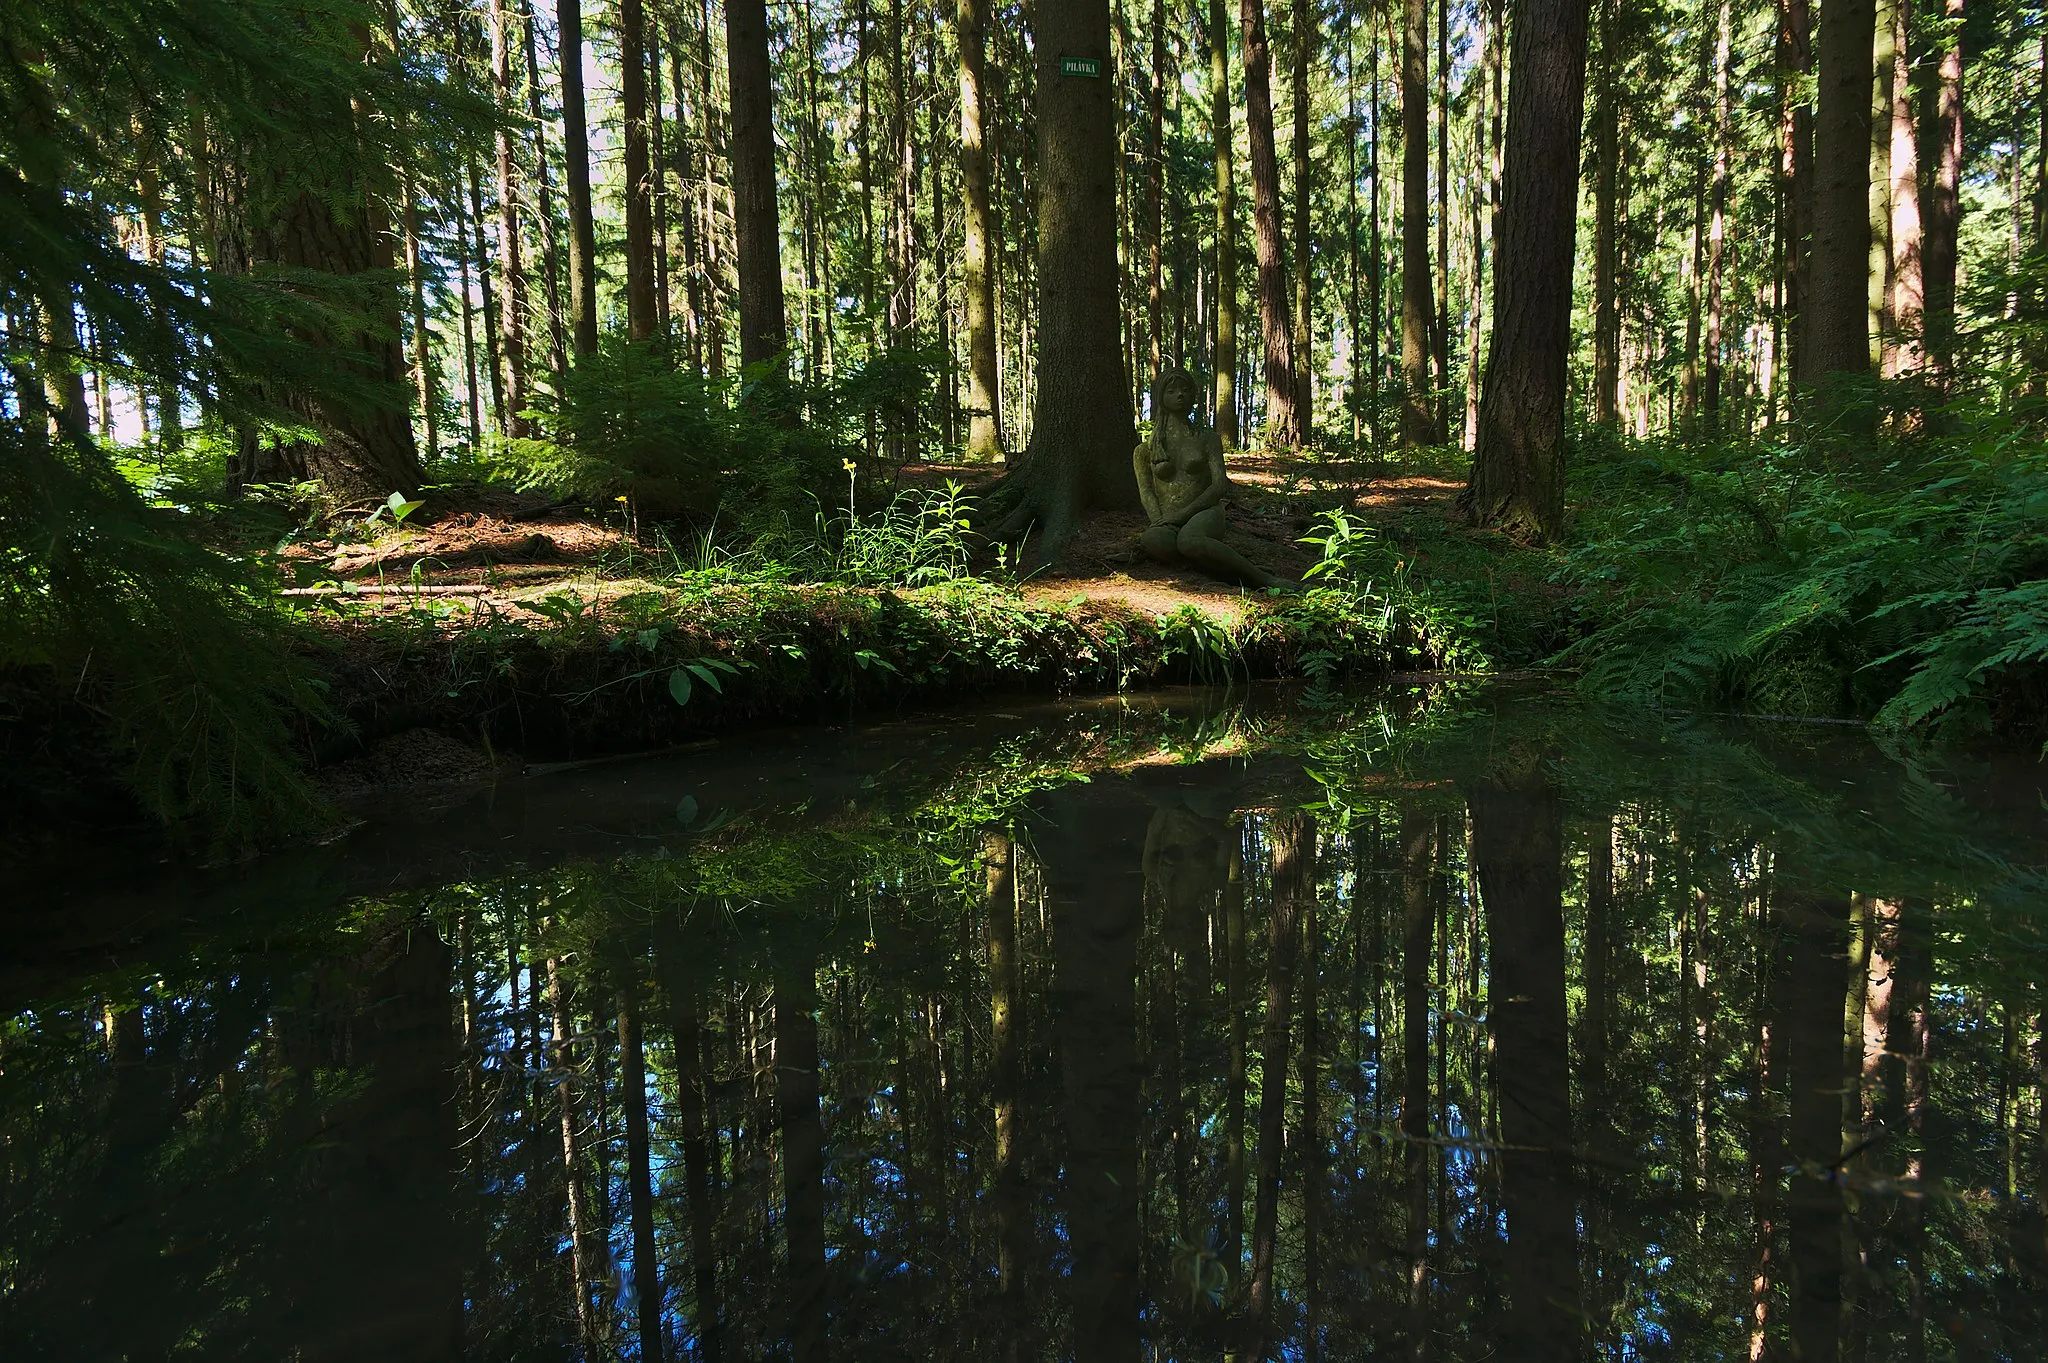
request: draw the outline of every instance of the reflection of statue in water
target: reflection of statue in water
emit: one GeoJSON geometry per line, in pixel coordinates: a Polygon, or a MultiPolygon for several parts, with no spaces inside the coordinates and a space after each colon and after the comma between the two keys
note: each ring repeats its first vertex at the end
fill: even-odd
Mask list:
{"type": "Polygon", "coordinates": [[[1141,539],[1144,550],[1151,559],[1170,565],[1190,564],[1213,576],[1253,587],[1277,586],[1278,578],[1254,565],[1223,542],[1226,521],[1223,503],[1228,487],[1220,441],[1213,429],[1197,425],[1190,415],[1199,397],[1199,388],[1187,372],[1178,368],[1162,371],[1155,382],[1152,438],[1134,450],[1134,470],[1139,491],[1151,524],[1141,539]]]}

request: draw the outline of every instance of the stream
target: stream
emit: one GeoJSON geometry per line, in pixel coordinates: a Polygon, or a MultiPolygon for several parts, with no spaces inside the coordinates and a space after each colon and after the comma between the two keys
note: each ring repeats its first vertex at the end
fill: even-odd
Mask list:
{"type": "Polygon", "coordinates": [[[129,865],[80,847],[63,876],[21,873],[0,899],[0,1359],[1129,1360],[2039,1359],[2048,1355],[2048,1046],[2048,769],[2026,759],[1900,753],[1847,726],[1757,724],[1599,708],[1540,687],[1436,687],[1369,693],[1199,689],[726,738],[688,751],[536,769],[491,786],[388,796],[334,841],[221,867],[129,865]]]}

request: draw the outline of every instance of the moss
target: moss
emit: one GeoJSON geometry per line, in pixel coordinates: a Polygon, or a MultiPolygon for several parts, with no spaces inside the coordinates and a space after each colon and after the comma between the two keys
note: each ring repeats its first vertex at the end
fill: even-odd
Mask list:
{"type": "Polygon", "coordinates": [[[1423,601],[1399,602],[1331,589],[1255,602],[1239,621],[1222,620],[1189,605],[1161,619],[1113,602],[1035,603],[982,581],[965,579],[904,592],[749,580],[653,587],[599,603],[556,595],[545,617],[514,619],[499,613],[459,624],[427,615],[340,621],[322,665],[334,705],[349,724],[326,745],[326,756],[342,756],[376,736],[424,725],[468,734],[485,745],[549,757],[645,748],[744,725],[806,721],[1004,693],[1083,694],[1183,683],[1294,677],[1331,681],[1482,659],[1458,618],[1423,601]]]}

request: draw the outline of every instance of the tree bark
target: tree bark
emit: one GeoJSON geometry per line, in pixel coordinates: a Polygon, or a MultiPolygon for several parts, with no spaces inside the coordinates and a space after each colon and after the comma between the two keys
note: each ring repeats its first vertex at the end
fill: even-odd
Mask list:
{"type": "Polygon", "coordinates": [[[1147,334],[1149,338],[1148,370],[1156,378],[1167,350],[1163,340],[1165,304],[1163,267],[1165,139],[1166,15],[1164,0],[1152,0],[1150,19],[1150,49],[1147,115],[1147,154],[1144,232],[1145,266],[1147,273],[1147,334]]]}
{"type": "Polygon", "coordinates": [[[493,270],[485,229],[486,212],[481,187],[481,174],[474,159],[470,158],[467,163],[470,215],[470,241],[466,243],[474,252],[481,307],[481,325],[490,398],[490,425],[501,433],[504,429],[505,387],[498,315],[498,294],[493,282],[493,270]]]}
{"type": "MultiPolygon", "coordinates": [[[[500,314],[501,344],[507,387],[503,429],[506,436],[520,438],[528,435],[525,347],[526,284],[518,213],[519,175],[514,155],[513,132],[509,122],[501,122],[495,136],[496,172],[499,215],[500,314]]],[[[513,106],[511,75],[512,34],[506,0],[490,0],[492,85],[501,118],[507,118],[513,106]]]]}
{"type": "Polygon", "coordinates": [[[657,328],[656,273],[654,253],[644,0],[619,0],[619,53],[623,131],[627,334],[630,340],[643,340],[653,336],[657,328]]]}
{"type": "MultiPolygon", "coordinates": [[[[400,296],[394,286],[378,288],[379,301],[362,316],[322,335],[302,338],[333,354],[335,367],[368,388],[368,395],[296,392],[285,395],[286,403],[319,435],[316,441],[296,447],[289,455],[306,477],[320,481],[333,501],[381,500],[393,490],[416,496],[423,478],[409,412],[409,383],[401,339],[400,296]]],[[[381,207],[364,187],[356,186],[351,214],[338,214],[327,197],[307,190],[294,195],[256,234],[256,256],[274,263],[345,279],[396,275],[390,237],[381,207]]],[[[82,375],[72,366],[51,405],[83,432],[85,415],[82,375]]],[[[64,307],[50,311],[68,365],[78,349],[76,324],[66,299],[64,307]]]]}
{"type": "Polygon", "coordinates": [[[1912,76],[1910,43],[1912,0],[1895,0],[1891,12],[1893,23],[1893,63],[1890,75],[1888,110],[1891,185],[1890,260],[1891,295],[1888,310],[1893,335],[1885,350],[1886,376],[1895,377],[1918,368],[1922,360],[1921,336],[1925,308],[1918,164],[1919,143],[1912,76]]]}
{"type": "MultiPolygon", "coordinates": [[[[1963,0],[1945,0],[1941,43],[1926,134],[1933,160],[1925,180],[1922,208],[1926,353],[1938,381],[1948,383],[1954,361],[1961,172],[1963,155],[1963,0]]],[[[1826,31],[1823,27],[1823,55],[1825,59],[1826,31]]]]}
{"type": "Polygon", "coordinates": [[[525,1],[522,25],[522,37],[525,62],[525,87],[528,115],[533,126],[536,197],[536,210],[542,228],[543,284],[548,317],[549,363],[557,385],[568,368],[558,255],[557,224],[553,209],[547,126],[543,111],[536,38],[537,18],[532,0],[525,1]]]}
{"type": "Polygon", "coordinates": [[[1294,292],[1292,340],[1291,345],[1296,383],[1296,408],[1301,444],[1313,443],[1314,401],[1313,294],[1314,273],[1313,190],[1309,80],[1310,58],[1318,35],[1315,0],[1292,0],[1292,166],[1294,198],[1292,227],[1294,250],[1292,257],[1294,292]]]}
{"type": "Polygon", "coordinates": [[[1006,459],[1002,437],[1000,376],[998,367],[994,269],[991,262],[992,223],[989,155],[985,133],[985,29],[987,0],[957,0],[956,39],[960,62],[961,142],[960,161],[964,205],[962,274],[968,357],[968,458],[993,462],[1006,459]]]}
{"type": "Polygon", "coordinates": [[[1431,381],[1431,334],[1435,313],[1430,245],[1427,37],[1428,0],[1403,0],[1401,92],[1402,162],[1402,449],[1413,450],[1433,443],[1437,435],[1431,381]]]}
{"type": "Polygon", "coordinates": [[[1298,448],[1303,441],[1298,409],[1286,262],[1281,233],[1280,191],[1271,89],[1271,60],[1263,0],[1239,0],[1244,46],[1246,112],[1253,192],[1255,237],[1266,390],[1266,444],[1285,449],[1298,448]]]}
{"type": "Polygon", "coordinates": [[[1814,134],[1812,283],[1811,298],[1802,298],[1802,378],[1810,387],[1832,374],[1864,374],[1870,370],[1867,288],[1869,242],[1868,193],[1871,104],[1871,71],[1875,18],[1875,0],[1830,0],[1819,40],[1818,104],[1814,134]]]}
{"type": "Polygon", "coordinates": [[[1211,129],[1215,185],[1215,329],[1213,345],[1214,427],[1225,450],[1237,448],[1240,428],[1236,398],[1238,282],[1235,226],[1236,204],[1230,88],[1230,31],[1225,0],[1209,0],[1208,21],[1210,47],[1211,129]]]}
{"type": "Polygon", "coordinates": [[[779,213],[776,194],[772,82],[765,0],[729,0],[726,6],[729,74],[732,106],[732,167],[739,287],[741,365],[767,364],[783,352],[786,342],[786,321],[780,252],[779,213]]]}
{"type": "Polygon", "coordinates": [[[1703,398],[1705,435],[1711,440],[1721,434],[1724,285],[1730,174],[1732,6],[1729,0],[1719,0],[1714,51],[1714,76],[1713,157],[1710,183],[1705,290],[1706,313],[1703,398]]]}
{"type": "Polygon", "coordinates": [[[1621,157],[1620,81],[1622,63],[1619,0],[1602,0],[1600,15],[1600,61],[1597,74],[1593,124],[1594,140],[1594,334],[1593,421],[1610,429],[1618,427],[1621,329],[1618,294],[1619,164],[1621,157]]]}
{"type": "Polygon", "coordinates": [[[1040,528],[1039,558],[1051,562],[1063,552],[1084,516],[1096,510],[1135,508],[1138,498],[1129,463],[1136,438],[1118,311],[1115,90],[1108,0],[1043,0],[1037,11],[1036,76],[1039,151],[1036,388],[1030,447],[1014,475],[1018,499],[993,533],[1005,537],[1040,528]],[[1062,74],[1065,58],[1094,59],[1100,75],[1062,74]]]}
{"type": "Polygon", "coordinates": [[[1804,309],[1810,292],[1813,164],[1812,106],[1805,98],[1805,79],[1812,62],[1809,0],[1778,0],[1777,77],[1781,103],[1779,167],[1783,248],[1783,291],[1781,322],[1790,352],[1788,371],[1795,380],[1804,376],[1804,309]]]}
{"type": "Polygon", "coordinates": [[[582,64],[583,46],[581,0],[558,0],[559,62],[563,99],[565,178],[570,232],[568,265],[569,307],[573,348],[579,360],[596,350],[598,335],[594,220],[590,179],[590,155],[582,64]]]}
{"type": "Polygon", "coordinates": [[[1589,0],[1526,0],[1513,25],[1508,115],[1495,269],[1492,343],[1472,473],[1460,502],[1475,523],[1544,542],[1562,532],[1565,410],[1589,0]]]}

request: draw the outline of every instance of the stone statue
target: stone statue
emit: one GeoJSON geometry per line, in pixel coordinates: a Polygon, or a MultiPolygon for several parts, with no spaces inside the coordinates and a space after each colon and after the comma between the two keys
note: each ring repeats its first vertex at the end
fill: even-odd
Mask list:
{"type": "Polygon", "coordinates": [[[1258,589],[1279,585],[1278,577],[1252,564],[1222,541],[1227,523],[1223,503],[1229,488],[1220,441],[1213,429],[1197,424],[1190,414],[1199,398],[1199,387],[1186,371],[1176,368],[1160,372],[1155,382],[1152,438],[1134,450],[1134,471],[1141,498],[1151,523],[1141,539],[1144,552],[1157,562],[1177,566],[1190,564],[1212,576],[1258,589]]]}

